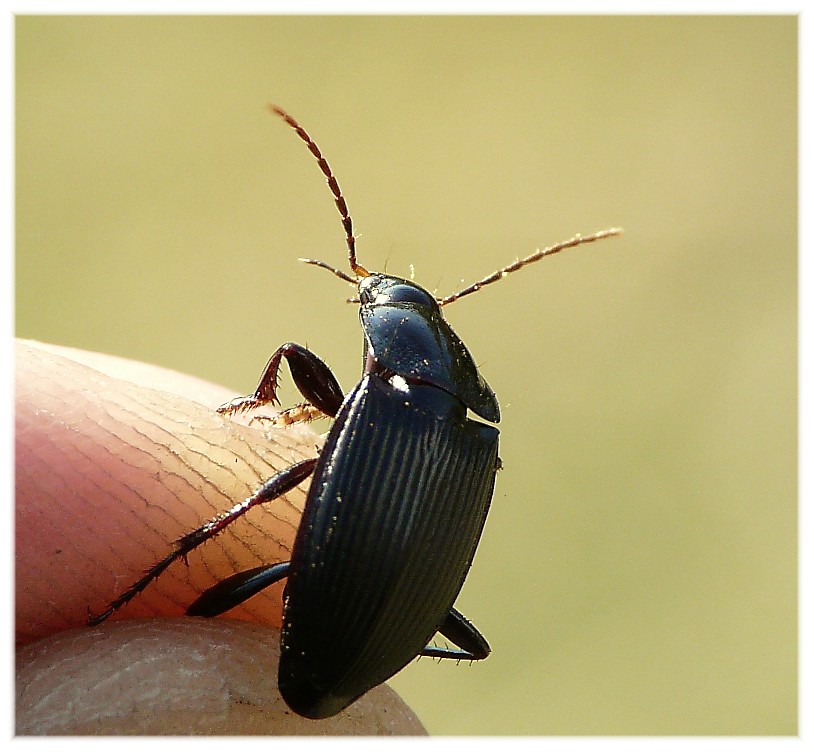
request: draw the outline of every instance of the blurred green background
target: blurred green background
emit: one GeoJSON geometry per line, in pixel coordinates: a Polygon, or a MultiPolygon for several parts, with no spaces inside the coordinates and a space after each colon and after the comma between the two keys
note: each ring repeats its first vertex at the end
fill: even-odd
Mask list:
{"type": "Polygon", "coordinates": [[[113,353],[185,371],[248,392],[273,348],[289,339],[308,345],[332,364],[345,389],[359,377],[361,338],[355,310],[341,302],[350,290],[328,275],[295,262],[299,255],[345,264],[343,231],[320,173],[301,141],[263,108],[270,101],[286,107],[314,136],[339,177],[358,230],[361,263],[408,276],[445,294],[538,247],[612,225],[624,226],[624,237],[563,253],[448,308],[447,314],[503,403],[501,473],[484,537],[458,606],[485,633],[495,652],[481,665],[415,662],[392,681],[434,734],[796,734],[796,523],[797,21],[792,17],[271,17],[17,17],[16,121],[16,327],[18,336],[113,353]]]}

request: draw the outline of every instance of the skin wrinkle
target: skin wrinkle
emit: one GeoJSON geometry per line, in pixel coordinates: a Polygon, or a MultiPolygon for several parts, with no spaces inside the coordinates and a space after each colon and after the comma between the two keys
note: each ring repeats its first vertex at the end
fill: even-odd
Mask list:
{"type": "MultiPolygon", "coordinates": [[[[97,472],[101,471],[104,477],[109,479],[118,491],[133,495],[140,499],[146,506],[151,506],[149,499],[141,494],[135,489],[122,482],[117,478],[96,458],[84,451],[83,444],[88,442],[73,441],[69,443],[68,448],[49,446],[50,452],[55,450],[62,456],[68,458],[71,451],[80,454],[97,472]]],[[[121,455],[111,451],[108,447],[101,442],[93,447],[95,452],[121,459],[121,455]]],[[[84,482],[89,482],[100,491],[109,491],[104,486],[94,480],[89,480],[87,475],[84,482]]],[[[79,429],[69,425],[63,424],[64,428],[78,436],[84,438],[79,429]]],[[[97,419],[93,421],[94,428],[104,428],[97,419]]],[[[153,505],[155,509],[165,511],[166,507],[158,505],[153,505]]],[[[32,450],[32,445],[27,445],[28,450],[32,450]]]]}
{"type": "MultiPolygon", "coordinates": [[[[75,441],[69,443],[69,449],[65,449],[61,446],[53,447],[53,445],[48,447],[49,450],[58,452],[60,456],[69,459],[70,453],[79,454],[90,464],[96,465],[98,463],[90,455],[84,452],[82,446],[83,442],[75,441]]],[[[36,456],[43,463],[46,468],[50,466],[49,462],[37,454],[37,443],[26,444],[26,449],[36,456]]],[[[121,488],[126,487],[109,472],[105,471],[106,476],[121,488]]],[[[69,426],[65,426],[66,430],[73,432],[78,436],[81,436],[78,430],[69,426]]],[[[105,453],[112,454],[103,446],[96,450],[101,451],[105,453]]],[[[94,485],[100,490],[104,490],[102,486],[94,481],[94,485]]],[[[66,462],[66,466],[72,466],[66,462]]]]}
{"type": "MultiPolygon", "coordinates": [[[[184,454],[199,455],[203,460],[204,456],[202,452],[196,452],[188,441],[184,441],[184,435],[180,433],[175,435],[170,434],[165,428],[158,423],[143,416],[152,414],[136,410],[130,410],[121,405],[124,414],[131,418],[139,419],[147,426],[158,430],[158,434],[173,439],[180,439],[184,452],[175,449],[170,441],[162,442],[154,432],[139,429],[138,426],[129,426],[129,430],[135,432],[139,437],[163,448],[167,453],[171,455],[196,478],[200,479],[212,490],[218,492],[215,486],[210,482],[196,469],[195,465],[187,460],[184,454]]],[[[202,490],[191,484],[189,476],[185,476],[174,471],[170,472],[164,471],[167,476],[175,477],[195,490],[202,490]]],[[[109,430],[105,424],[97,421],[97,425],[117,439],[126,439],[124,435],[109,430]]],[[[139,454],[143,454],[148,459],[155,463],[155,457],[139,449],[139,454]]],[[[106,414],[111,418],[117,419],[109,410],[106,414]]],[[[131,459],[128,463],[132,467],[133,463],[131,459]]],[[[218,466],[225,470],[225,466],[218,466]]],[[[145,407],[149,404],[145,402],[145,407]]],[[[129,445],[126,450],[130,450],[129,445]]]]}
{"type": "MultiPolygon", "coordinates": [[[[289,526],[292,532],[296,530],[296,526],[269,507],[258,507],[258,514],[261,508],[264,514],[289,526]]],[[[244,524],[252,527],[257,532],[262,532],[262,528],[255,519],[247,514],[234,524],[244,524]]],[[[230,498],[219,492],[224,499],[224,507],[220,511],[200,520],[199,526],[209,521],[216,515],[222,514],[228,509],[225,505],[230,502],[230,498]]],[[[262,561],[261,553],[250,545],[248,541],[241,538],[239,542],[244,546],[246,550],[262,561]]],[[[294,505],[284,496],[279,498],[292,509],[295,509],[294,505]]],[[[284,536],[271,536],[274,540],[282,545],[284,540],[284,536]]],[[[259,488],[264,480],[259,475],[255,488],[259,488]]],[[[230,563],[236,566],[237,558],[229,555],[230,563]]],[[[252,494],[244,492],[242,500],[247,498],[252,494]]],[[[226,532],[225,530],[217,533],[212,539],[226,532]]],[[[225,465],[217,463],[220,468],[227,469],[225,465]]],[[[229,472],[237,479],[237,474],[229,472]]]]}
{"type": "MultiPolygon", "coordinates": [[[[251,527],[255,533],[263,535],[263,543],[267,543],[269,536],[282,546],[284,541],[284,536],[263,534],[263,528],[260,524],[259,509],[254,515],[247,515],[236,521],[236,531],[228,531],[236,537],[236,543],[245,554],[249,554],[256,558],[258,564],[265,562],[261,550],[241,532],[241,527],[251,527]]],[[[200,524],[204,524],[215,516],[222,514],[235,503],[233,499],[225,495],[221,495],[224,503],[207,518],[201,520],[200,524]]],[[[292,532],[297,528],[271,508],[267,507],[262,509],[263,516],[279,521],[285,521],[292,532]]],[[[236,571],[240,568],[238,555],[230,550],[224,550],[232,570],[236,571]]],[[[244,489],[240,495],[241,500],[249,497],[254,490],[262,484],[263,480],[259,475],[257,482],[249,488],[244,489]]],[[[208,562],[204,562],[204,566],[211,572],[208,562]]],[[[212,538],[222,535],[227,531],[221,531],[212,538]]],[[[285,502],[294,508],[287,498],[285,502]]]]}
{"type": "MultiPolygon", "coordinates": [[[[217,494],[223,495],[215,485],[198,469],[196,464],[189,461],[186,455],[200,458],[203,464],[214,464],[220,469],[234,475],[230,468],[224,463],[216,462],[202,450],[196,450],[193,446],[194,434],[191,430],[187,435],[182,432],[173,435],[156,421],[146,420],[145,425],[158,430],[159,434],[175,439],[179,439],[184,449],[183,453],[174,447],[175,442],[167,441],[162,442],[154,432],[140,430],[136,427],[132,429],[143,438],[148,440],[152,443],[160,446],[183,466],[189,470],[193,477],[202,481],[204,486],[209,488],[217,494]]],[[[145,414],[135,410],[123,410],[124,413],[133,418],[140,418],[145,414]]],[[[190,483],[190,477],[173,472],[166,474],[176,476],[185,483],[190,483]]],[[[151,455],[144,454],[154,460],[151,455]]],[[[192,487],[199,491],[200,487],[192,487]]],[[[125,438],[117,435],[116,438],[125,438]]]]}
{"type": "MultiPolygon", "coordinates": [[[[63,505],[60,508],[60,514],[69,516],[74,520],[82,522],[82,518],[78,515],[74,513],[70,505],[63,505]]],[[[53,534],[48,539],[55,540],[59,540],[60,530],[52,524],[48,518],[39,520],[39,524],[47,523],[53,534]]],[[[91,564],[94,560],[93,556],[88,555],[80,548],[75,553],[83,559],[86,563],[91,564]]],[[[67,618],[67,613],[63,610],[53,607],[54,614],[67,618]]],[[[52,604],[48,598],[43,596],[42,604],[51,608],[52,604]]],[[[58,498],[52,494],[48,494],[56,506],[58,502],[58,498]]],[[[42,458],[38,457],[47,470],[48,466],[42,458]]],[[[63,452],[60,446],[59,451],[63,452]]],[[[111,551],[115,550],[111,546],[111,551]]],[[[64,479],[60,478],[61,482],[64,479]]],[[[42,594],[46,596],[47,593],[42,594]]]]}
{"type": "MultiPolygon", "coordinates": [[[[180,525],[182,521],[178,516],[171,513],[171,508],[161,504],[153,504],[148,498],[131,486],[121,482],[109,471],[105,469],[103,474],[116,484],[123,497],[125,494],[137,497],[146,507],[150,507],[158,513],[165,515],[180,525]]],[[[103,454],[123,460],[123,453],[131,448],[126,446],[121,453],[111,452],[107,446],[102,444],[101,449],[103,454]]],[[[132,523],[128,524],[116,523],[122,536],[132,527],[132,523]]],[[[117,536],[110,539],[109,551],[114,554],[116,553],[117,536]]],[[[98,459],[85,455],[89,462],[95,466],[99,465],[98,459]]],[[[101,490],[107,490],[101,484],[91,481],[95,487],[101,490]]],[[[149,526],[154,532],[158,532],[158,526],[149,526]]],[[[182,503],[178,495],[174,494],[181,507],[182,503]]],[[[70,448],[76,448],[80,445],[74,442],[70,448]]],[[[125,464],[132,467],[131,462],[125,462],[125,464]]],[[[101,426],[97,420],[94,426],[101,426]]],[[[141,434],[142,438],[146,438],[147,434],[141,434]]],[[[116,436],[112,432],[108,436],[116,436]]],[[[135,514],[134,510],[131,514],[135,514]]]]}
{"type": "MultiPolygon", "coordinates": [[[[192,443],[197,440],[194,430],[174,437],[161,424],[148,419],[145,423],[149,428],[157,429],[157,432],[130,427],[141,437],[159,445],[176,458],[190,472],[181,475],[176,471],[158,470],[162,473],[161,482],[165,484],[168,477],[176,478],[193,490],[203,494],[204,490],[210,490],[217,497],[223,500],[223,505],[212,504],[212,515],[200,517],[199,526],[216,514],[219,506],[224,506],[230,502],[229,498],[208,479],[203,470],[198,469],[198,464],[205,465],[211,462],[237,479],[238,475],[234,472],[233,465],[228,462],[217,462],[203,451],[194,449],[192,443]],[[177,449],[170,440],[161,441],[157,436],[181,439],[183,449],[177,449]],[[183,456],[185,452],[201,460],[201,463],[190,462],[183,456]],[[193,479],[203,481],[199,484],[193,483],[193,479]]],[[[141,417],[142,413],[129,409],[122,405],[117,405],[123,413],[134,418],[141,417]]],[[[241,540],[246,551],[262,561],[260,552],[241,540]]],[[[227,557],[232,568],[237,569],[239,558],[227,550],[227,557]]],[[[178,515],[172,516],[169,509],[163,505],[158,508],[180,525],[182,521],[178,515]]],[[[214,575],[214,570],[205,559],[202,563],[209,574],[214,575]]],[[[258,530],[262,529],[247,516],[242,520],[254,526],[258,530]]],[[[280,520],[284,519],[267,508],[264,512],[280,520]]],[[[162,558],[162,554],[154,551],[154,564],[162,558]]],[[[141,494],[137,494],[148,506],[153,504],[141,494]]],[[[119,438],[124,438],[124,433],[111,432],[110,434],[119,438]]],[[[174,492],[180,503],[184,495],[174,492]]],[[[97,420],[97,424],[107,431],[107,426],[97,420]]],[[[115,418],[113,411],[108,411],[107,416],[115,418]]],[[[128,460],[127,465],[133,465],[133,460],[128,460]]],[[[282,536],[276,539],[282,545],[282,536]]],[[[231,458],[238,457],[234,453],[230,453],[231,458]]],[[[211,494],[206,494],[207,499],[211,499],[211,494]]],[[[150,401],[145,399],[145,404],[150,401]]]]}
{"type": "MultiPolygon", "coordinates": [[[[240,474],[229,460],[235,460],[241,464],[240,472],[254,472],[256,477],[255,488],[259,487],[265,479],[250,468],[241,456],[233,453],[223,462],[215,460],[207,452],[194,450],[190,442],[184,441],[184,447],[203,460],[210,461],[217,467],[238,480],[240,474]]],[[[193,464],[186,461],[174,447],[165,444],[168,452],[178,457],[180,461],[206,483],[206,476],[196,470],[193,464]]],[[[209,483],[210,488],[228,504],[230,498],[224,494],[213,484],[209,483]]],[[[279,453],[274,451],[274,456],[279,459],[281,465],[290,462],[279,453]]],[[[268,513],[283,522],[283,517],[269,509],[264,509],[268,513]]],[[[296,507],[284,496],[279,499],[293,509],[296,507]]],[[[252,451],[252,456],[256,459],[260,458],[259,453],[253,451],[253,446],[249,443],[248,448],[252,451]]],[[[195,436],[194,431],[190,430],[189,436],[194,440],[195,436]]],[[[251,493],[244,492],[244,498],[248,497],[251,493]]],[[[206,523],[207,519],[201,519],[200,524],[206,523]]],[[[247,522],[251,521],[247,518],[247,522]]]]}
{"type": "MultiPolygon", "coordinates": [[[[151,442],[159,445],[169,454],[176,458],[181,465],[190,470],[194,477],[202,481],[204,486],[209,488],[218,496],[226,498],[221,490],[208,480],[205,473],[197,468],[196,464],[189,461],[186,455],[199,458],[202,464],[213,465],[238,479],[238,474],[229,460],[241,458],[231,451],[225,461],[219,461],[212,457],[212,443],[202,443],[203,449],[196,449],[194,444],[198,439],[196,432],[201,426],[189,424],[189,432],[179,431],[173,434],[158,422],[147,420],[146,425],[157,430],[158,434],[146,431],[141,431],[136,427],[131,426],[130,429],[151,442]],[[160,441],[159,435],[173,439],[181,439],[183,451],[176,449],[174,441],[160,441]]],[[[131,418],[143,418],[146,412],[139,410],[131,410],[125,405],[119,405],[120,409],[131,418]]],[[[190,478],[177,473],[159,470],[186,483],[190,483],[190,478]]],[[[139,404],[144,407],[152,408],[153,401],[146,398],[139,404]]],[[[125,438],[120,434],[110,433],[118,438],[125,438]]],[[[223,447],[218,447],[223,452],[229,452],[223,447]]],[[[117,417],[109,412],[110,417],[117,417]]],[[[261,478],[258,474],[258,485],[261,478]]],[[[201,486],[194,489],[200,491],[201,486]]],[[[248,468],[245,464],[243,469],[248,468]]]]}

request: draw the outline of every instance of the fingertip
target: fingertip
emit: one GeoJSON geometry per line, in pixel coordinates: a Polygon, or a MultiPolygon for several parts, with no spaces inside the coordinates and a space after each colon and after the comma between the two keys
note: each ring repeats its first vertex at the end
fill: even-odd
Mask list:
{"type": "Polygon", "coordinates": [[[427,731],[394,691],[382,684],[341,713],[324,721],[312,721],[298,716],[286,706],[277,689],[277,664],[279,656],[279,633],[262,625],[239,621],[182,618],[131,620],[59,633],[22,648],[17,655],[16,733],[22,735],[421,735],[427,731]]]}
{"type": "MultiPolygon", "coordinates": [[[[315,453],[316,434],[301,427],[265,432],[223,418],[207,406],[160,388],[165,382],[175,389],[186,377],[142,364],[74,350],[67,355],[58,349],[19,341],[17,349],[15,510],[16,628],[18,645],[85,624],[89,612],[100,613],[148,568],[168,554],[176,540],[245,498],[274,473],[315,453]],[[139,373],[139,383],[122,378],[139,373]]],[[[304,502],[304,488],[296,488],[274,504],[273,509],[257,509],[194,552],[188,568],[178,563],[113,618],[181,615],[197,595],[228,575],[272,561],[287,561],[304,502]]],[[[280,623],[281,596],[279,587],[266,590],[231,614],[276,626],[280,623]]],[[[191,397],[202,392],[190,379],[191,397]]]]}

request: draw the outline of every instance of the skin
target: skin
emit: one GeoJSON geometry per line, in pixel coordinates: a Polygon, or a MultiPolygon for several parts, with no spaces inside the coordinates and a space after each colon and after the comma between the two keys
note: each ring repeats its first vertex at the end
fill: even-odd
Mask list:
{"type": "Polygon", "coordinates": [[[164,369],[93,353],[23,341],[16,345],[16,550],[17,734],[424,734],[419,721],[389,687],[378,687],[335,718],[316,722],[297,717],[282,702],[276,686],[282,584],[269,589],[219,619],[184,618],[185,608],[205,589],[233,572],[288,559],[304,501],[304,488],[251,512],[189,555],[187,567],[181,559],[126,606],[97,627],[86,627],[88,612],[96,614],[172,547],[173,541],[244,498],[275,472],[316,453],[320,437],[305,425],[276,428],[218,415],[213,408],[236,396],[228,390],[164,369]]]}

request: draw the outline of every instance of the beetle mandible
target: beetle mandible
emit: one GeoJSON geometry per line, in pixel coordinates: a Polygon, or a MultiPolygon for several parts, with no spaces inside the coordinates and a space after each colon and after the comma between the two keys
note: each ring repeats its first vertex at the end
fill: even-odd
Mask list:
{"type": "Polygon", "coordinates": [[[441,300],[410,280],[366,270],[357,260],[353,223],[338,183],[317,145],[293,117],[273,104],[268,109],[286,122],[306,144],[324,174],[343,222],[352,276],[321,260],[300,259],[328,270],[356,288],[365,345],[364,374],[346,396],[326,364],[310,351],[289,341],[272,354],[254,393],[225,404],[217,410],[226,416],[277,402],[278,371],[284,358],[305,403],[278,414],[277,421],[284,424],[326,415],[334,420],[318,458],[302,461],[272,476],[251,496],[177,541],[173,550],[88,623],[98,624],[137,595],[177,559],[183,557],[257,505],[273,501],[311,477],[310,487],[290,560],[239,572],[208,589],[186,610],[189,615],[216,616],[286,577],[278,684],[284,700],[298,714],[313,719],[330,718],[419,656],[473,660],[486,659],[491,649],[483,636],[454,606],[474,556],[487,515],[500,462],[498,452],[499,405],[496,396],[478,370],[469,351],[442,316],[441,308],[527,265],[565,249],[621,233],[618,228],[575,237],[519,260],[441,300]],[[457,647],[437,647],[430,642],[438,632],[457,647]],[[483,421],[468,417],[468,410],[483,421]]]}

